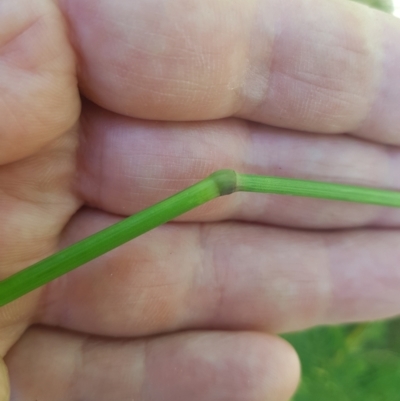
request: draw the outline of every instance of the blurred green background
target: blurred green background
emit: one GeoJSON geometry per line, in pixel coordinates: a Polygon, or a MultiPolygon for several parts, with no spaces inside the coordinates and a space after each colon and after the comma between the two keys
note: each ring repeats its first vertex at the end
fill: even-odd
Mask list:
{"type": "Polygon", "coordinates": [[[326,327],[321,327],[297,334],[292,334],[284,336],[295,348],[299,354],[302,364],[302,382],[293,401],[400,401],[400,319],[387,322],[381,322],[353,325],[326,327]]]}
{"type": "Polygon", "coordinates": [[[387,12],[392,12],[393,10],[392,0],[354,0],[354,1],[365,4],[371,7],[375,8],[380,9],[387,12]]]}
{"type": "MultiPolygon", "coordinates": [[[[389,321],[361,324],[325,327],[320,327],[303,332],[283,336],[296,348],[302,363],[302,381],[297,393],[292,399],[295,401],[400,401],[400,319],[389,321]]],[[[394,11],[390,0],[354,0],[388,12],[394,11]]]]}

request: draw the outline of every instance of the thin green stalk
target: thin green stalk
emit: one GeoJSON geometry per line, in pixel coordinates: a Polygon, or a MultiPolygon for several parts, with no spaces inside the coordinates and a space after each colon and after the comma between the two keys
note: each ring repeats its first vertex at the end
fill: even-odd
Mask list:
{"type": "Polygon", "coordinates": [[[0,306],[4,305],[90,261],[154,228],[167,222],[217,197],[239,191],[281,194],[286,195],[330,199],[395,207],[400,207],[400,192],[347,185],[277,177],[238,174],[231,170],[220,170],[194,185],[146,209],[76,243],[43,260],[32,265],[0,282],[0,306]]]}
{"type": "Polygon", "coordinates": [[[237,191],[280,194],[286,195],[326,199],[368,204],[372,204],[390,207],[400,207],[400,192],[394,191],[349,185],[306,180],[265,176],[237,174],[237,191]]]}

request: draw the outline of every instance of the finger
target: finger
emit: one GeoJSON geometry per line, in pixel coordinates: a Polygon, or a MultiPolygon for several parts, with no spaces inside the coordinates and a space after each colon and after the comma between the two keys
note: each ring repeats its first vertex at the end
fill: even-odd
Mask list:
{"type": "Polygon", "coordinates": [[[398,103],[400,94],[399,61],[400,22],[395,18],[348,1],[307,0],[297,1],[221,1],[154,0],[143,2],[98,0],[60,1],[70,23],[80,57],[80,84],[86,96],[103,107],[134,117],[162,120],[196,120],[220,118],[233,115],[276,126],[325,133],[352,132],[367,138],[394,144],[400,144],[398,103]]]}
{"type": "MultiPolygon", "coordinates": [[[[160,227],[140,237],[50,284],[38,316],[40,322],[86,332],[115,336],[140,335],[197,328],[208,329],[264,330],[270,332],[284,332],[303,329],[316,325],[379,319],[397,315],[400,310],[400,273],[398,269],[400,233],[392,230],[360,230],[324,233],[295,231],[236,223],[213,224],[171,224],[160,227]]],[[[118,220],[95,211],[86,211],[77,216],[66,232],[63,245],[71,243],[118,220]]]]}
{"type": "MultiPolygon", "coordinates": [[[[400,181],[397,172],[400,168],[400,150],[348,137],[321,136],[278,129],[257,124],[247,124],[238,119],[229,119],[200,123],[178,123],[152,122],[122,117],[91,105],[85,105],[83,114],[81,146],[79,160],[79,191],[86,203],[109,212],[124,215],[130,215],[179,191],[221,168],[232,168],[244,173],[285,176],[332,182],[340,182],[391,189],[400,189],[400,181]]],[[[318,228],[335,228],[369,226],[400,226],[400,210],[381,207],[285,196],[240,193],[218,199],[182,217],[184,221],[204,221],[232,219],[258,222],[295,227],[318,228]]]]}
{"type": "Polygon", "coordinates": [[[7,361],[10,371],[13,398],[21,400],[53,401],[79,399],[102,401],[116,399],[122,401],[128,400],[149,401],[185,400],[200,401],[262,401],[287,401],[293,393],[298,382],[299,364],[294,350],[281,339],[253,333],[187,333],[142,340],[115,340],[95,338],[48,330],[43,327],[30,330],[7,356],[7,361]]]}
{"type": "Polygon", "coordinates": [[[64,21],[59,11],[51,0],[2,0],[0,6],[0,164],[17,160],[33,153],[55,138],[59,136],[75,123],[79,112],[79,99],[75,74],[75,60],[68,40],[64,21]]]}

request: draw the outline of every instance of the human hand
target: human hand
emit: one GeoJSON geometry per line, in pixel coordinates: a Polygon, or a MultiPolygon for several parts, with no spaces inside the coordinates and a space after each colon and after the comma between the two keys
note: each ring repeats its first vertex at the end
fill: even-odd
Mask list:
{"type": "MultiPolygon", "coordinates": [[[[0,269],[2,278],[185,187],[219,168],[233,168],[242,172],[344,182],[399,189],[400,137],[399,20],[352,3],[337,1],[179,1],[43,0],[3,0],[0,4],[0,231],[0,269]],[[77,81],[84,99],[81,111],[77,81]]],[[[399,312],[399,211],[380,207],[277,196],[241,193],[218,199],[103,256],[93,262],[0,309],[0,344],[11,381],[13,399],[20,401],[97,400],[287,400],[297,385],[299,369],[296,353],[275,334],[325,324],[391,317],[399,312]]],[[[7,400],[7,374],[0,378],[0,401],[7,400]]]]}

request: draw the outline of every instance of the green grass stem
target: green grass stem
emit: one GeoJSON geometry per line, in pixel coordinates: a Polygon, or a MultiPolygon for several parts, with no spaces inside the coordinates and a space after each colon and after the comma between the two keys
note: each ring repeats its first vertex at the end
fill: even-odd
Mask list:
{"type": "Polygon", "coordinates": [[[328,199],[371,204],[393,207],[400,207],[400,192],[349,185],[276,177],[238,174],[231,170],[220,170],[201,181],[168,198],[66,248],[22,270],[0,282],[0,306],[5,305],[84,264],[137,237],[152,229],[165,223],[217,197],[239,191],[277,194],[328,199]]]}

